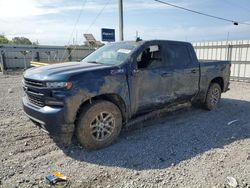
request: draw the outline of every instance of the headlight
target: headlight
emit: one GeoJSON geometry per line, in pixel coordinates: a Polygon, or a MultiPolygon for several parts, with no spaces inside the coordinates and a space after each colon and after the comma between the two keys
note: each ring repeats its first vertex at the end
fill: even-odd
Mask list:
{"type": "Polygon", "coordinates": [[[71,89],[73,85],[73,83],[71,82],[47,82],[46,85],[47,88],[52,89],[62,88],[71,89]]]}

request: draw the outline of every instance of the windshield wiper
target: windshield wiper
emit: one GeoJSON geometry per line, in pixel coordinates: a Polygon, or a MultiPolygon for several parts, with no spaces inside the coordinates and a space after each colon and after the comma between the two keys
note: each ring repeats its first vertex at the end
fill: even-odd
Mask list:
{"type": "Polygon", "coordinates": [[[102,63],[95,61],[89,61],[86,63],[88,63],[101,64],[102,64],[102,63]]]}

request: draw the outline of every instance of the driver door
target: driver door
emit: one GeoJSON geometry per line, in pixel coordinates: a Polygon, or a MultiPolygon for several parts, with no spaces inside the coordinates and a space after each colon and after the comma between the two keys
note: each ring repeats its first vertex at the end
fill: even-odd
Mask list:
{"type": "Polygon", "coordinates": [[[169,66],[164,55],[163,50],[163,45],[159,43],[154,44],[150,44],[146,45],[140,49],[137,53],[136,58],[134,58],[132,65],[132,75],[130,78],[130,86],[132,114],[138,113],[142,113],[150,111],[160,107],[172,101],[172,75],[171,66],[169,66]]]}

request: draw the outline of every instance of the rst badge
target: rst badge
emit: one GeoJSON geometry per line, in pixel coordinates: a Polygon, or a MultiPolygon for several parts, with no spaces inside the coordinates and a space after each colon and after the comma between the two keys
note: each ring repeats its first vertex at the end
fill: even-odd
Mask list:
{"type": "Polygon", "coordinates": [[[111,71],[111,75],[121,74],[124,73],[124,69],[112,69],[111,71]]]}

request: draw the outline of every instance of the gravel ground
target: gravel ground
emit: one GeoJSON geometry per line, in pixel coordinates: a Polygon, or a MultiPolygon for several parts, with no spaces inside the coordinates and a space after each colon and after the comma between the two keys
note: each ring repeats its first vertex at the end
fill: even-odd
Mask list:
{"type": "Polygon", "coordinates": [[[22,92],[20,75],[0,75],[0,187],[50,187],[43,177],[57,170],[69,177],[68,187],[228,187],[227,176],[234,177],[237,181],[238,187],[250,187],[250,83],[231,83],[231,90],[223,95],[223,99],[217,109],[211,112],[196,108],[190,108],[169,114],[159,119],[145,122],[148,126],[123,131],[117,141],[111,146],[101,150],[89,152],[76,145],[65,147],[59,146],[45,133],[35,126],[23,113],[21,103],[22,92]],[[227,123],[233,120],[239,120],[229,125],[227,123]]]}

